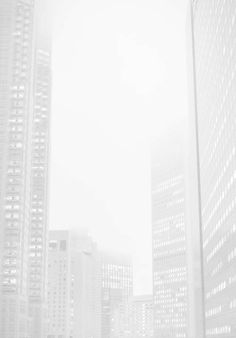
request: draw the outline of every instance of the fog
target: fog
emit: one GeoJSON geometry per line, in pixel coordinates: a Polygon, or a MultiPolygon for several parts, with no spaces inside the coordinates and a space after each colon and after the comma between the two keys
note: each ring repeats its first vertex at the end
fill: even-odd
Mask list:
{"type": "Polygon", "coordinates": [[[53,58],[52,62],[53,72],[51,134],[50,203],[50,228],[55,229],[67,228],[72,229],[86,228],[102,248],[112,249],[116,251],[132,253],[134,258],[134,289],[137,294],[150,292],[152,288],[151,265],[151,212],[150,171],[150,144],[152,140],[161,142],[162,134],[171,138],[174,130],[182,127],[187,109],[186,70],[186,46],[185,37],[187,0],[100,0],[87,0],[73,1],[54,0],[53,58]]]}

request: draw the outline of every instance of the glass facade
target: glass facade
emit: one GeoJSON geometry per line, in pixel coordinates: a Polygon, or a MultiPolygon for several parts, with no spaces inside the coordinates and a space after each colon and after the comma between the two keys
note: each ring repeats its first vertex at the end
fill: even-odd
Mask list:
{"type": "Polygon", "coordinates": [[[119,307],[128,303],[129,298],[132,294],[133,290],[133,276],[131,259],[128,257],[116,256],[103,253],[101,256],[101,279],[102,283],[101,296],[101,337],[106,338],[111,337],[114,317],[116,311],[119,307]]]}
{"type": "Polygon", "coordinates": [[[193,2],[193,31],[196,85],[196,105],[199,159],[200,186],[201,200],[201,222],[203,259],[204,289],[206,337],[236,337],[236,219],[236,94],[236,2],[232,0],[223,1],[209,0],[199,0],[193,2]]]}
{"type": "Polygon", "coordinates": [[[0,239],[0,294],[2,298],[0,312],[0,336],[5,338],[26,337],[31,335],[35,338],[41,337],[44,333],[42,313],[46,294],[46,261],[47,203],[48,135],[48,120],[50,108],[50,38],[45,33],[49,29],[44,20],[44,30],[40,30],[42,26],[41,19],[43,9],[45,17],[47,12],[44,1],[16,0],[1,0],[0,5],[0,239]],[[30,299],[30,308],[27,307],[30,299]],[[34,328],[34,333],[30,330],[34,328]]]}
{"type": "Polygon", "coordinates": [[[29,168],[30,116],[31,106],[30,101],[33,58],[32,57],[34,5],[29,1],[16,1],[2,0],[0,4],[0,232],[0,257],[1,262],[0,285],[1,300],[0,317],[0,336],[6,338],[27,337],[28,333],[27,285],[28,277],[28,246],[29,224],[29,201],[30,197],[29,188],[30,183],[26,174],[29,168]]]}
{"type": "Polygon", "coordinates": [[[154,333],[154,337],[182,338],[187,337],[187,317],[187,274],[186,251],[185,216],[184,213],[184,201],[185,203],[184,189],[183,168],[178,158],[173,153],[173,157],[164,156],[164,159],[156,153],[153,157],[152,170],[152,215],[153,249],[153,281],[154,333]]]}

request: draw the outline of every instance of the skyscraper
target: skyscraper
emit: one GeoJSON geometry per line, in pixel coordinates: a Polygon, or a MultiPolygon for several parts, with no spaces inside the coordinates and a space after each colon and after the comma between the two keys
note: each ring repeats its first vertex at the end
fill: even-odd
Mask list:
{"type": "Polygon", "coordinates": [[[100,261],[96,245],[88,235],[77,236],[67,231],[57,231],[50,231],[48,273],[48,329],[47,338],[54,338],[60,337],[67,338],[75,338],[101,338],[101,280],[100,261]]]}
{"type": "Polygon", "coordinates": [[[197,159],[195,163],[197,167],[198,173],[200,212],[199,224],[202,255],[204,309],[205,337],[236,337],[236,331],[236,237],[236,143],[236,122],[235,118],[236,104],[235,98],[236,80],[235,74],[236,70],[236,44],[235,40],[236,28],[236,1],[197,0],[191,2],[193,75],[194,91],[194,109],[190,112],[194,115],[191,119],[195,121],[196,147],[197,159]]]}
{"type": "Polygon", "coordinates": [[[91,337],[96,338],[101,338],[101,281],[100,256],[96,244],[89,235],[84,234],[79,236],[73,236],[71,240],[72,251],[71,258],[71,267],[72,279],[71,290],[72,316],[71,320],[72,324],[71,331],[71,336],[74,338],[87,338],[91,337]]]}
{"type": "Polygon", "coordinates": [[[50,7],[50,1],[46,0],[35,1],[35,29],[33,57],[34,66],[33,87],[33,102],[32,111],[33,117],[31,135],[31,143],[28,147],[31,149],[30,194],[30,209],[29,256],[29,309],[31,316],[32,338],[38,338],[45,337],[46,333],[46,315],[47,275],[46,277],[47,267],[48,221],[48,186],[49,150],[50,104],[51,100],[50,96],[51,88],[51,40],[50,7]]]}
{"type": "Polygon", "coordinates": [[[159,149],[153,148],[152,159],[152,225],[153,247],[153,283],[154,337],[177,338],[182,338],[187,337],[187,272],[186,249],[185,208],[185,195],[184,182],[183,155],[180,150],[181,146],[178,140],[168,144],[168,150],[163,141],[162,144],[163,148],[159,149]],[[163,149],[166,149],[163,154],[163,149]]]}
{"type": "Polygon", "coordinates": [[[133,297],[132,302],[132,337],[139,338],[143,337],[146,338],[152,338],[153,336],[153,296],[151,295],[140,295],[142,296],[137,296],[133,297]]]}
{"type": "MultiPolygon", "coordinates": [[[[0,335],[5,338],[28,337],[33,333],[35,322],[34,311],[29,311],[29,300],[36,300],[40,310],[45,289],[45,265],[42,261],[45,257],[46,238],[42,235],[40,244],[32,241],[37,238],[31,227],[32,216],[38,206],[32,206],[33,190],[41,190],[44,197],[45,204],[41,205],[43,214],[46,207],[46,183],[38,182],[32,178],[35,174],[33,161],[36,153],[33,154],[32,144],[34,140],[37,127],[41,122],[36,121],[36,110],[44,111],[45,117],[41,116],[45,122],[49,116],[50,72],[50,57],[49,44],[44,43],[46,38],[47,25],[42,26],[42,10],[47,13],[44,1],[14,0],[0,0],[0,7],[0,265],[0,302],[1,306],[0,313],[0,335]],[[36,98],[41,90],[38,83],[47,82],[44,93],[44,102],[38,105],[36,98]],[[33,251],[41,262],[36,264],[32,255],[33,251]],[[44,67],[44,80],[42,80],[39,68],[44,67]],[[45,61],[40,58],[40,53],[44,53],[45,61]]],[[[43,333],[41,329],[42,325],[39,319],[34,337],[40,337],[43,333]]],[[[41,223],[39,232],[46,234],[46,216],[41,223]]],[[[48,146],[48,129],[46,121],[44,129],[47,140],[45,150],[48,146]]],[[[47,149],[44,158],[44,166],[47,167],[47,149]]],[[[47,170],[45,170],[45,180],[47,175],[47,170]]],[[[38,319],[40,313],[36,310],[38,319]]]]}
{"type": "Polygon", "coordinates": [[[130,257],[125,255],[116,254],[102,253],[101,256],[101,277],[102,281],[101,300],[101,338],[108,338],[112,337],[112,323],[114,319],[114,315],[117,309],[121,306],[125,306],[128,302],[129,298],[133,292],[133,281],[132,262],[130,257]]]}
{"type": "Polygon", "coordinates": [[[117,307],[113,313],[112,322],[112,329],[111,338],[153,338],[153,295],[140,295],[138,296],[131,296],[127,301],[122,303],[117,307]]]}
{"type": "Polygon", "coordinates": [[[70,338],[71,328],[71,285],[72,281],[71,264],[71,248],[70,235],[69,231],[50,231],[49,235],[48,278],[48,295],[47,299],[48,303],[48,318],[47,337],[52,338],[60,336],[67,338],[70,338]]]}

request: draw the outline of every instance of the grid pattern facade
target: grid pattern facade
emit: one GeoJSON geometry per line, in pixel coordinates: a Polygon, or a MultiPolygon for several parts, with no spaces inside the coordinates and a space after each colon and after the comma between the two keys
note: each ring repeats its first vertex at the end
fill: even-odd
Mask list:
{"type": "Polygon", "coordinates": [[[153,288],[154,328],[154,337],[179,338],[183,338],[187,337],[187,275],[186,252],[186,240],[184,214],[184,184],[182,167],[178,165],[178,161],[175,163],[161,163],[154,160],[152,167],[152,214],[153,248],[153,288]]]}
{"type": "Polygon", "coordinates": [[[137,296],[133,298],[132,307],[132,317],[133,337],[138,338],[144,337],[147,338],[152,338],[153,336],[153,297],[151,296],[137,296]]]}
{"type": "Polygon", "coordinates": [[[2,0],[0,4],[0,232],[0,263],[0,291],[2,300],[0,312],[0,336],[5,338],[28,337],[28,311],[27,306],[28,258],[29,210],[29,190],[30,184],[29,180],[30,160],[29,146],[31,121],[30,120],[31,104],[30,104],[32,69],[33,23],[34,7],[32,1],[2,0]]]}
{"type": "Polygon", "coordinates": [[[70,296],[71,288],[71,258],[70,241],[69,232],[65,231],[50,231],[49,246],[48,271],[48,327],[47,338],[69,338],[70,336],[71,294],[70,296]]]}
{"type": "Polygon", "coordinates": [[[41,49],[37,49],[35,57],[35,74],[34,95],[33,118],[33,122],[31,144],[31,175],[30,198],[30,221],[29,244],[29,293],[30,311],[33,315],[34,319],[33,326],[34,330],[33,335],[34,338],[40,337],[45,335],[45,322],[46,292],[47,258],[48,222],[48,177],[49,133],[50,97],[50,86],[51,82],[50,65],[50,51],[46,51],[41,49]]]}
{"type": "Polygon", "coordinates": [[[102,283],[101,296],[101,338],[110,338],[112,334],[112,324],[114,315],[117,309],[124,304],[127,304],[129,298],[132,294],[133,290],[133,278],[132,265],[131,261],[129,257],[123,257],[115,256],[107,254],[102,254],[101,263],[101,279],[102,283]]]}
{"type": "Polygon", "coordinates": [[[27,0],[1,0],[0,5],[0,226],[0,289],[3,311],[1,307],[0,336],[10,338],[16,337],[25,338],[31,337],[40,338],[44,335],[43,326],[45,309],[46,283],[47,209],[47,178],[48,156],[48,120],[50,107],[50,40],[46,34],[48,27],[45,23],[42,31],[42,12],[45,18],[47,11],[44,0],[37,1],[27,0]],[[38,139],[43,139],[43,146],[36,143],[38,139]]]}
{"type": "Polygon", "coordinates": [[[202,221],[203,255],[206,337],[236,337],[236,331],[236,215],[236,94],[236,2],[232,0],[223,1],[211,0],[198,0],[193,7],[193,18],[194,40],[196,84],[197,119],[198,127],[200,174],[202,221]]]}
{"type": "Polygon", "coordinates": [[[132,308],[133,310],[132,297],[128,302],[124,302],[118,305],[114,311],[113,310],[111,329],[111,333],[110,337],[113,338],[132,338],[133,336],[133,315],[132,308]]]}
{"type": "Polygon", "coordinates": [[[45,269],[47,226],[47,202],[48,158],[49,145],[48,141],[49,109],[50,75],[49,66],[50,68],[50,57],[48,54],[41,51],[37,51],[38,60],[37,65],[37,69],[35,97],[35,104],[33,124],[32,147],[31,176],[31,194],[30,205],[31,215],[30,219],[31,223],[30,240],[30,266],[32,266],[32,270],[30,276],[30,298],[37,298],[45,297],[45,280],[46,274],[41,272],[45,269]]]}
{"type": "Polygon", "coordinates": [[[141,296],[136,296],[130,297],[128,301],[120,304],[115,310],[113,316],[112,325],[112,329],[111,338],[153,338],[153,295],[143,295],[141,296]]]}

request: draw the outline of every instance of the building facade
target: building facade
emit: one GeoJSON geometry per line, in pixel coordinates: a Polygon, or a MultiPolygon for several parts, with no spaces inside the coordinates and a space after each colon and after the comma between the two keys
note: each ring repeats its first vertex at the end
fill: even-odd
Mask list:
{"type": "Polygon", "coordinates": [[[153,296],[151,295],[143,295],[141,296],[137,296],[133,297],[132,302],[132,337],[135,338],[139,338],[143,337],[148,338],[152,338],[153,336],[153,296]]]}
{"type": "Polygon", "coordinates": [[[115,314],[119,308],[124,308],[133,292],[133,281],[132,262],[129,256],[121,255],[117,254],[101,253],[101,279],[102,283],[101,294],[101,338],[111,338],[114,333],[114,326],[113,328],[114,318],[115,314]]]}
{"type": "Polygon", "coordinates": [[[112,331],[111,338],[142,338],[140,337],[153,338],[153,295],[141,295],[139,296],[131,296],[127,302],[124,302],[119,305],[114,312],[112,320],[112,331]]]}
{"type": "Polygon", "coordinates": [[[71,250],[70,233],[67,231],[50,231],[49,236],[48,265],[48,294],[47,298],[48,304],[48,318],[47,337],[50,338],[59,338],[57,337],[70,338],[71,326],[70,320],[71,316],[71,284],[72,280],[71,265],[71,250]]]}
{"type": "Polygon", "coordinates": [[[152,225],[153,247],[153,285],[154,337],[177,338],[183,338],[187,337],[187,271],[186,246],[185,207],[184,173],[182,160],[183,155],[177,146],[178,142],[168,145],[168,150],[163,154],[161,149],[157,149],[153,148],[152,159],[152,225]],[[170,146],[172,151],[169,152],[170,146]]]}
{"type": "Polygon", "coordinates": [[[87,235],[81,235],[77,237],[72,235],[71,246],[72,246],[71,269],[72,277],[71,290],[71,336],[74,338],[101,338],[101,281],[100,258],[96,243],[87,235]]]}
{"type": "MultiPolygon", "coordinates": [[[[49,116],[50,78],[50,62],[49,39],[47,45],[42,43],[47,36],[41,32],[42,22],[42,10],[47,13],[45,2],[25,0],[1,0],[0,5],[0,305],[0,336],[4,338],[28,338],[33,334],[35,319],[41,310],[45,291],[45,263],[38,263],[34,266],[29,266],[34,251],[44,259],[46,245],[45,236],[42,236],[40,244],[33,248],[33,241],[36,237],[31,228],[31,219],[33,211],[32,202],[32,178],[34,171],[32,164],[32,144],[37,123],[34,117],[37,105],[36,101],[38,86],[40,80],[39,70],[41,62],[38,56],[42,52],[47,54],[47,58],[44,77],[47,83],[45,90],[45,101],[39,109],[45,109],[46,120],[49,116]],[[37,300],[37,312],[32,311],[28,301],[33,298],[37,300]],[[40,295],[33,289],[37,287],[40,282],[40,295]]],[[[45,204],[41,206],[43,213],[46,206],[46,184],[38,182],[41,191],[43,191],[45,204]]],[[[37,334],[32,337],[41,337],[43,325],[40,318],[37,322],[37,334]]],[[[46,217],[41,225],[44,235],[46,232],[46,217]]],[[[48,165],[47,150],[44,159],[44,167],[48,165]]],[[[46,125],[45,132],[48,148],[48,129],[46,125]]],[[[45,171],[45,179],[48,172],[45,171]]]]}
{"type": "Polygon", "coordinates": [[[34,40],[35,48],[33,52],[34,64],[33,89],[33,101],[32,112],[33,116],[30,147],[31,151],[31,166],[30,189],[30,220],[29,243],[29,311],[31,315],[31,326],[32,330],[31,335],[34,338],[44,338],[46,333],[47,275],[48,223],[48,185],[49,172],[50,120],[51,86],[51,16],[50,1],[46,0],[35,1],[35,35],[34,40]]]}
{"type": "Polygon", "coordinates": [[[96,245],[89,236],[77,236],[67,231],[62,231],[50,231],[48,273],[48,327],[47,338],[101,338],[101,294],[100,261],[96,245]]]}
{"type": "Polygon", "coordinates": [[[193,112],[195,121],[198,179],[200,190],[200,220],[199,224],[201,235],[204,305],[204,318],[205,324],[204,337],[236,337],[236,332],[236,250],[235,246],[236,240],[236,229],[235,225],[236,215],[236,122],[235,118],[236,104],[236,75],[236,44],[235,40],[236,28],[236,1],[197,0],[199,1],[191,1],[192,49],[193,62],[195,107],[193,112]]]}
{"type": "Polygon", "coordinates": [[[121,303],[117,306],[116,307],[113,312],[111,326],[111,333],[110,337],[113,338],[132,338],[133,336],[133,314],[132,309],[133,311],[132,296],[127,302],[123,302],[121,303]]]}

